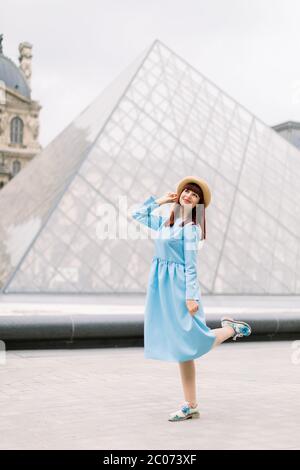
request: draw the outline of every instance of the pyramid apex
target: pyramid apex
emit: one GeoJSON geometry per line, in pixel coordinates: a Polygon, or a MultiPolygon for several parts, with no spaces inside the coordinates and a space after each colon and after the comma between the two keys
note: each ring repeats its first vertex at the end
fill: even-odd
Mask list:
{"type": "Polygon", "coordinates": [[[151,51],[156,45],[161,43],[159,39],[155,38],[157,39],[154,39],[149,47],[149,51],[151,51]]]}

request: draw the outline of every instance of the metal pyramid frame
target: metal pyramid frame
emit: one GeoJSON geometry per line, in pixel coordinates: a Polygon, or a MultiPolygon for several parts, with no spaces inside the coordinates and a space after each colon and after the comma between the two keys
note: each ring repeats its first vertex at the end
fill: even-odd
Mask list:
{"type": "Polygon", "coordinates": [[[140,203],[150,195],[158,195],[175,189],[177,182],[188,173],[205,177],[212,189],[212,201],[207,212],[207,239],[198,261],[202,293],[229,294],[300,294],[300,208],[300,151],[284,139],[161,42],[156,40],[89,106],[0,192],[0,284],[2,293],[112,293],[145,292],[152,249],[152,241],[130,237],[99,238],[98,228],[104,216],[96,209],[106,203],[114,207],[119,222],[135,225],[126,209],[118,203],[121,195],[127,197],[128,205],[140,203]]]}

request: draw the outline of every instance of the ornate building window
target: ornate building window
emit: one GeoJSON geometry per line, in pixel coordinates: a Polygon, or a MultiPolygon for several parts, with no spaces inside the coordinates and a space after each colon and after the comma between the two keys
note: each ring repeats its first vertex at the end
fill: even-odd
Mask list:
{"type": "Polygon", "coordinates": [[[19,161],[17,160],[16,159],[13,163],[13,175],[15,175],[20,171],[21,167],[21,165],[19,161]]]}
{"type": "Polygon", "coordinates": [[[10,137],[11,143],[18,144],[22,144],[23,142],[23,129],[24,125],[22,119],[18,117],[14,117],[11,122],[10,133],[10,137]]]}

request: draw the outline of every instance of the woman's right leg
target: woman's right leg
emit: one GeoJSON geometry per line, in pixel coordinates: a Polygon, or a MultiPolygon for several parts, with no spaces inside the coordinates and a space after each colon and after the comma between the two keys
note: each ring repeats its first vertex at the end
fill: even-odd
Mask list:
{"type": "Polygon", "coordinates": [[[218,345],[225,341],[229,338],[233,336],[235,332],[233,328],[230,326],[223,326],[225,327],[214,329],[212,329],[212,330],[216,336],[216,339],[212,347],[213,348],[218,345]]]}

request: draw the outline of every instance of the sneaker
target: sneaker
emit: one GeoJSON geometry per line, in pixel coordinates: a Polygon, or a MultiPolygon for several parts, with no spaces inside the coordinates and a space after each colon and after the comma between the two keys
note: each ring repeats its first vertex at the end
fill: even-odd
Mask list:
{"type": "Polygon", "coordinates": [[[169,415],[169,421],[178,421],[195,418],[199,418],[200,416],[198,405],[194,408],[192,408],[187,402],[183,402],[185,403],[181,406],[180,410],[174,412],[169,415]]]}
{"type": "Polygon", "coordinates": [[[251,328],[249,324],[245,322],[237,320],[227,317],[222,317],[221,319],[221,323],[222,327],[226,326],[230,326],[234,329],[235,333],[233,337],[232,338],[235,342],[237,338],[238,337],[249,336],[251,333],[251,328]]]}

